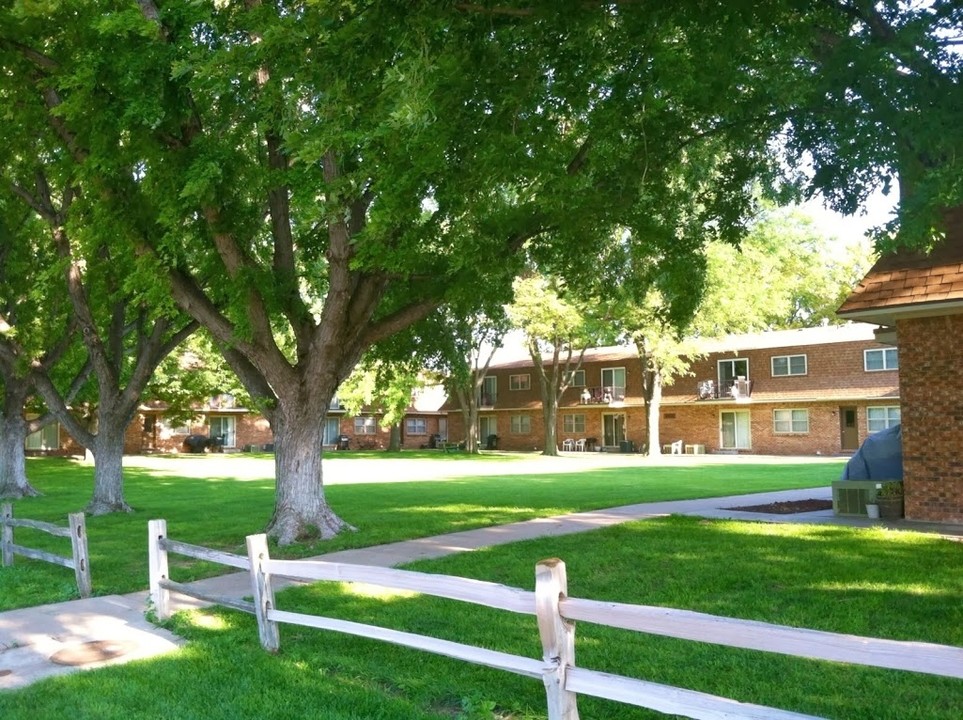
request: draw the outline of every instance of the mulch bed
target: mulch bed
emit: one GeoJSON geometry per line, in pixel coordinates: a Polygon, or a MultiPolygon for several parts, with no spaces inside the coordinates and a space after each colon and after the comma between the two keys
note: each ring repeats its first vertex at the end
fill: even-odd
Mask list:
{"type": "Polygon", "coordinates": [[[724,508],[728,510],[774,514],[791,514],[809,512],[832,509],[833,505],[831,500],[811,499],[804,500],[777,502],[768,504],[749,506],[724,508]]]}

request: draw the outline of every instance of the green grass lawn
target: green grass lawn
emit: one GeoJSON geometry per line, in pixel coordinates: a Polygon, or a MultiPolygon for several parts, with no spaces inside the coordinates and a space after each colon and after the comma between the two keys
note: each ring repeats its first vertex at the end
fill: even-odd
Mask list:
{"type": "MultiPolygon", "coordinates": [[[[300,557],[565,513],[636,503],[828,485],[839,474],[840,464],[739,464],[684,466],[616,467],[543,475],[511,474],[531,458],[496,455],[484,457],[492,472],[480,477],[457,477],[441,481],[333,485],[326,491],[335,511],[359,530],[331,540],[282,549],[278,556],[300,557]]],[[[262,531],[273,512],[273,480],[242,479],[249,458],[242,455],[182,457],[183,471],[180,475],[134,467],[125,468],[125,496],[136,512],[87,518],[90,564],[95,595],[131,592],[147,587],[146,521],[156,518],[167,519],[170,538],[244,554],[246,535],[262,531]]],[[[66,515],[84,508],[92,491],[92,467],[64,459],[31,459],[28,464],[29,479],[44,496],[15,501],[14,515],[66,525],[66,515]]],[[[12,568],[0,568],[0,610],[76,598],[72,571],[19,557],[12,568]]],[[[222,567],[183,558],[172,561],[172,579],[184,582],[224,571],[222,567]]],[[[17,529],[17,543],[69,555],[69,542],[36,531],[17,529]]],[[[466,456],[427,452],[439,475],[463,462],[466,456]]],[[[377,454],[343,453],[327,462],[351,462],[377,454]]],[[[399,458],[382,460],[386,477],[399,458]]]]}
{"type": "MultiPolygon", "coordinates": [[[[963,544],[931,535],[829,526],[777,525],[673,517],[632,523],[591,533],[523,542],[411,565],[412,569],[477,578],[533,589],[535,562],[554,555],[566,561],[571,596],[678,608],[830,631],[963,646],[963,544]]],[[[385,719],[529,720],[545,718],[544,690],[538,681],[368,640],[295,626],[281,626],[281,652],[275,656],[260,650],[254,617],[222,609],[176,615],[170,627],[190,641],[184,650],[167,657],[48,680],[19,691],[0,694],[0,716],[6,720],[64,717],[116,720],[168,718],[218,720],[317,718],[328,720],[385,719]]],[[[963,701],[963,681],[805,660],[605,629],[579,622],[575,657],[579,665],[838,720],[959,720],[963,701]]],[[[533,657],[541,656],[535,619],[407,593],[387,593],[335,582],[287,590],[279,595],[277,607],[352,619],[533,657]]],[[[619,704],[580,697],[581,717],[605,720],[633,720],[660,716],[619,704]]]]}

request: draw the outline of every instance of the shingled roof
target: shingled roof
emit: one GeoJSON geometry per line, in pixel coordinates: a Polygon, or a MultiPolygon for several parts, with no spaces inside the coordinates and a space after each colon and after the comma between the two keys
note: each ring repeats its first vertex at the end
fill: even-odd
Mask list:
{"type": "Polygon", "coordinates": [[[963,310],[963,210],[947,214],[947,238],[928,255],[917,251],[903,250],[882,256],[837,311],[838,316],[891,325],[897,315],[908,313],[918,314],[930,311],[963,310]]]}

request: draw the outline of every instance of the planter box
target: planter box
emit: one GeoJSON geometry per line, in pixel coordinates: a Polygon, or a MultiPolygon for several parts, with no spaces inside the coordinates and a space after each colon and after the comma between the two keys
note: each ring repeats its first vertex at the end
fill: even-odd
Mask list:
{"type": "Polygon", "coordinates": [[[876,503],[879,507],[880,519],[899,519],[903,517],[904,507],[902,496],[895,498],[877,498],[876,503]]]}

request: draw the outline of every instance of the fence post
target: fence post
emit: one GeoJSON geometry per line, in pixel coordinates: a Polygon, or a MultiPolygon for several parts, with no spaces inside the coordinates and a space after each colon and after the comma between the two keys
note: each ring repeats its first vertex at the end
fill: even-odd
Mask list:
{"type": "Polygon", "coordinates": [[[2,562],[3,566],[12,566],[14,555],[12,547],[14,541],[13,526],[6,521],[12,520],[13,512],[11,503],[3,503],[0,507],[0,527],[2,527],[2,534],[0,534],[0,546],[2,546],[2,562]]]}
{"type": "Polygon", "coordinates": [[[539,561],[536,566],[535,604],[537,621],[543,649],[543,658],[546,664],[542,678],[546,689],[548,705],[548,720],[578,720],[577,697],[575,693],[565,690],[566,670],[575,665],[575,625],[562,617],[559,608],[559,600],[567,595],[567,576],[564,562],[556,558],[539,561]]]}
{"type": "Polygon", "coordinates": [[[246,540],[250,567],[251,585],[254,598],[255,613],[258,624],[260,641],[264,649],[275,652],[279,649],[280,641],[277,622],[268,619],[268,612],[275,607],[275,598],[271,580],[271,575],[263,570],[263,562],[269,559],[269,554],[266,534],[247,536],[246,540]]]}
{"type": "Polygon", "coordinates": [[[71,543],[75,575],[79,593],[82,598],[90,597],[92,590],[92,585],[89,564],[88,545],[85,524],[85,516],[83,512],[69,514],[68,518],[71,534],[71,543]]]}
{"type": "Polygon", "coordinates": [[[149,581],[150,598],[157,618],[162,621],[170,618],[170,591],[160,585],[161,581],[169,579],[168,554],[166,549],[161,546],[161,540],[167,538],[167,532],[166,519],[156,519],[148,522],[149,581]]]}

